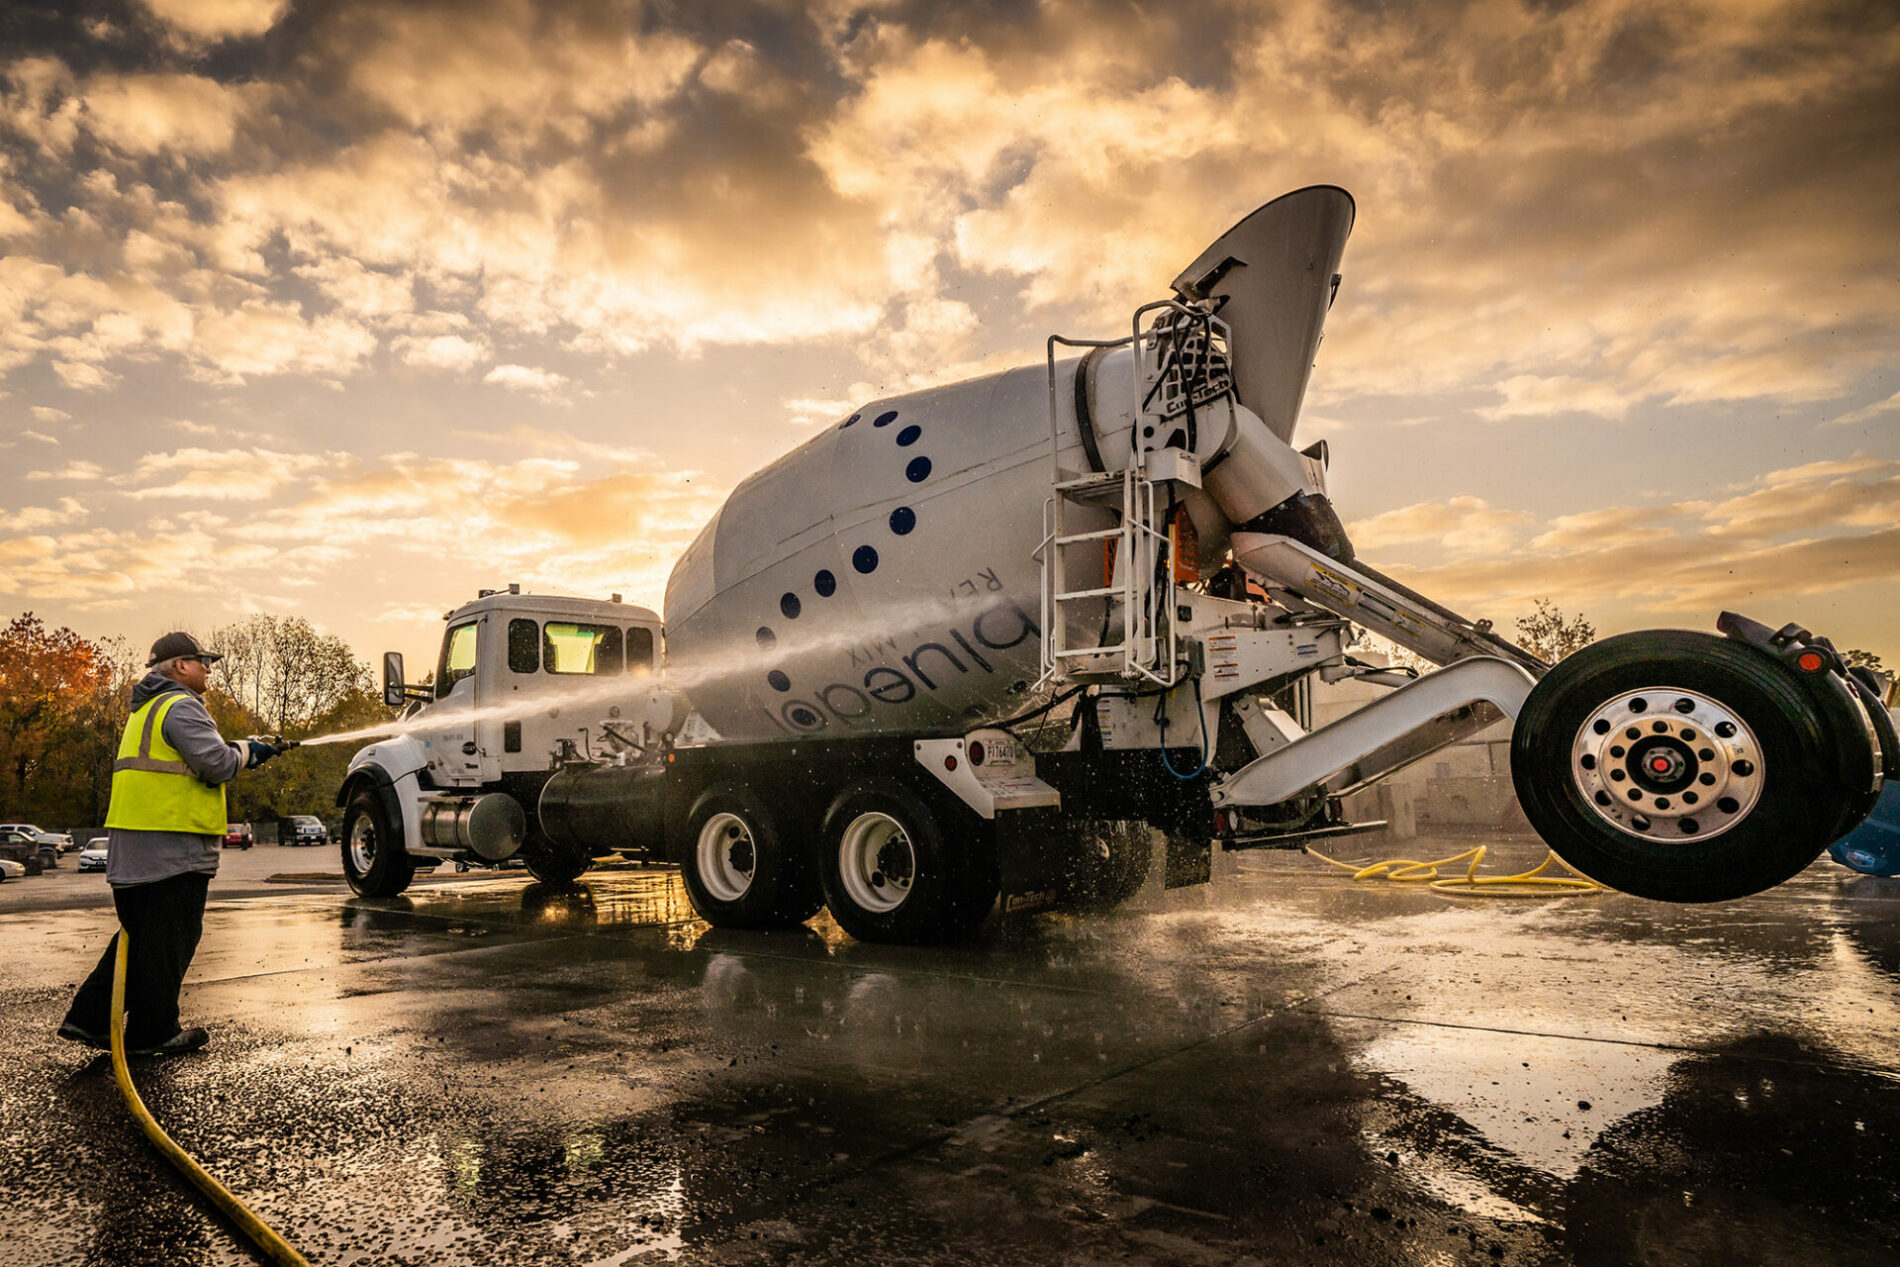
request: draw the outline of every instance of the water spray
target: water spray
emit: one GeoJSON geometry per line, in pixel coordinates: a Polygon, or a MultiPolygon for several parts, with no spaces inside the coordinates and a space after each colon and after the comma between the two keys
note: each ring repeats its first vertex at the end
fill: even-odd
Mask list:
{"type": "Polygon", "coordinates": [[[445,722],[472,723],[519,720],[547,710],[615,703],[654,689],[683,693],[726,679],[751,674],[806,656],[836,652],[905,635],[955,614],[960,602],[946,597],[934,597],[887,610],[875,625],[806,636],[790,636],[761,648],[753,637],[734,637],[695,655],[693,664],[682,666],[669,663],[658,677],[626,675],[587,679],[566,690],[520,692],[520,698],[462,711],[444,708],[447,698],[425,705],[423,711],[372,726],[287,742],[286,746],[316,746],[398,736],[441,727],[445,722]]]}

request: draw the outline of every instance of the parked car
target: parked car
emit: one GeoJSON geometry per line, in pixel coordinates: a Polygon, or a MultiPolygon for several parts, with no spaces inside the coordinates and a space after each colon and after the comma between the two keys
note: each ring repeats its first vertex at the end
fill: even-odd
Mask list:
{"type": "Polygon", "coordinates": [[[56,867],[58,855],[71,840],[69,835],[46,831],[33,824],[21,823],[0,823],[0,833],[19,833],[39,846],[41,867],[56,867]]]}
{"type": "Polygon", "coordinates": [[[91,839],[80,852],[78,856],[77,871],[103,871],[107,869],[108,857],[108,837],[99,836],[91,839]]]}
{"type": "Polygon", "coordinates": [[[278,844],[283,845],[324,845],[329,843],[328,833],[321,819],[313,815],[299,815],[280,819],[278,826],[278,844]]]}
{"type": "Polygon", "coordinates": [[[37,875],[46,867],[53,864],[47,859],[57,859],[52,846],[42,845],[37,838],[17,829],[0,828],[0,857],[19,863],[23,866],[27,875],[37,875]]]}
{"type": "Polygon", "coordinates": [[[254,837],[251,825],[247,822],[229,822],[223,839],[223,847],[249,849],[254,845],[254,837]]]}
{"type": "Polygon", "coordinates": [[[26,869],[22,864],[6,858],[0,858],[0,882],[9,879],[18,878],[26,874],[26,869]]]}

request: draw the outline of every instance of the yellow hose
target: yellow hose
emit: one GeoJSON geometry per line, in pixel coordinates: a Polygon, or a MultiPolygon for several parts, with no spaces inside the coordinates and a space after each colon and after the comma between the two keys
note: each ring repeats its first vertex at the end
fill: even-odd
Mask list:
{"type": "Polygon", "coordinates": [[[1536,868],[1514,875],[1481,877],[1475,873],[1488,849],[1480,845],[1461,853],[1434,861],[1394,859],[1362,866],[1329,858],[1308,847],[1304,851],[1315,858],[1354,873],[1353,880],[1386,879],[1399,882],[1424,883],[1436,891],[1474,897],[1552,897],[1609,891],[1607,886],[1576,874],[1552,850],[1536,868]],[[1469,866],[1463,877],[1439,879],[1438,868],[1469,859],[1469,866]],[[1571,872],[1571,876],[1546,876],[1541,874],[1554,863],[1571,872]],[[1511,890],[1502,886],[1518,886],[1511,890]]]}
{"type": "Polygon", "coordinates": [[[124,1100],[150,1141],[201,1191],[214,1202],[270,1259],[287,1267],[309,1267],[303,1257],[217,1181],[167,1135],[143,1103],[131,1079],[124,1041],[124,1006],[129,954],[129,935],[122,929],[119,936],[112,994],[110,1045],[114,1074],[124,1100]]]}

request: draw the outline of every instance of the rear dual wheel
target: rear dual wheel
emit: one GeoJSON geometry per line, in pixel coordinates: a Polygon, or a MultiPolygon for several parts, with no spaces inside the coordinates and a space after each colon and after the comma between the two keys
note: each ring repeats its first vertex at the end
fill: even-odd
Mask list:
{"type": "Polygon", "coordinates": [[[690,900],[701,917],[718,928],[755,929],[794,926],[814,916],[823,904],[809,846],[747,789],[722,785],[700,796],[689,816],[681,869],[690,900]]]}
{"type": "Polygon", "coordinates": [[[826,816],[821,854],[821,871],[826,902],[836,923],[854,938],[869,942],[924,944],[954,939],[968,934],[990,910],[1000,886],[994,859],[985,849],[950,849],[933,812],[913,790],[893,781],[858,784],[839,796],[826,816]]]}
{"type": "Polygon", "coordinates": [[[1826,723],[1789,671],[1760,650],[1731,640],[1688,631],[1654,631],[1607,638],[1564,659],[1534,687],[1512,732],[1512,773],[1519,799],[1533,827],[1567,863],[1592,878],[1633,895],[1675,902],[1715,901],[1754,894],[1802,871],[1835,837],[1857,798],[1839,787],[1826,723]]]}

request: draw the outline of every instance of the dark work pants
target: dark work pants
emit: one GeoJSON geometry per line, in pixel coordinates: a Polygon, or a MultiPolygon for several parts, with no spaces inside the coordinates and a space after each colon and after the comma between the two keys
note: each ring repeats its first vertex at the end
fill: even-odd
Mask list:
{"type": "MultiPolygon", "coordinates": [[[[179,1032],[178,1001],[182,981],[200,940],[210,875],[203,873],[187,873],[151,883],[113,888],[113,895],[121,926],[131,937],[126,990],[127,1046],[133,1049],[159,1044],[179,1032]]],[[[66,1020],[96,1034],[108,1035],[118,939],[116,933],[98,964],[74,996],[66,1020]]]]}

